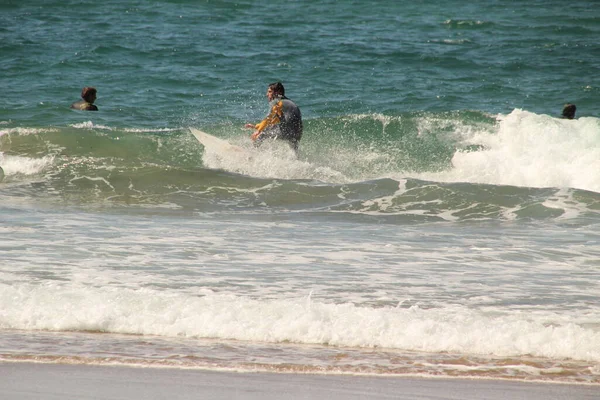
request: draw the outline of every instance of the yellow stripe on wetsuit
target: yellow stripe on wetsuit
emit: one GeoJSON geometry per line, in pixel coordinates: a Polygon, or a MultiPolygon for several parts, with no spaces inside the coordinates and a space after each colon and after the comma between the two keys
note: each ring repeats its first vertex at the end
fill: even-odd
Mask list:
{"type": "Polygon", "coordinates": [[[270,126],[278,125],[282,121],[283,117],[283,101],[279,100],[275,105],[273,105],[269,114],[264,120],[257,124],[256,123],[255,129],[261,132],[266,128],[270,126]]]}

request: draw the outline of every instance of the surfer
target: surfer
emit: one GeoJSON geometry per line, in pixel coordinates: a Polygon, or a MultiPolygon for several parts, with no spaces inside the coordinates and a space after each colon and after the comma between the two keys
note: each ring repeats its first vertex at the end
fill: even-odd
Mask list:
{"type": "Polygon", "coordinates": [[[73,103],[70,108],[80,110],[94,111],[98,111],[98,107],[93,104],[97,97],[97,92],[96,88],[92,87],[84,87],[81,92],[81,96],[83,100],[73,103]]]}
{"type": "Polygon", "coordinates": [[[246,124],[245,127],[255,130],[251,137],[255,147],[259,147],[264,140],[269,138],[287,141],[297,156],[299,143],[303,132],[303,127],[300,109],[294,102],[285,96],[285,90],[282,82],[276,82],[269,85],[266,93],[270,106],[270,112],[259,124],[246,124]]]}
{"type": "Polygon", "coordinates": [[[562,112],[562,118],[570,119],[574,119],[576,111],[576,105],[574,104],[568,103],[564,105],[562,112]]]}

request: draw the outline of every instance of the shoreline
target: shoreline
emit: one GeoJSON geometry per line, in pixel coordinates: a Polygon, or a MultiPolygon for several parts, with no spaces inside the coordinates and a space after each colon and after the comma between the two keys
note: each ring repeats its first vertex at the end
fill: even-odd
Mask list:
{"type": "Polygon", "coordinates": [[[391,349],[371,349],[287,343],[248,342],[232,340],[196,339],[130,335],[94,332],[50,332],[14,330],[4,332],[0,337],[0,362],[44,363],[73,365],[173,368],[210,371],[248,373],[260,372],[271,373],[357,376],[503,380],[523,382],[600,385],[600,365],[586,361],[551,359],[529,356],[509,357],[417,352],[391,349]]]}
{"type": "Polygon", "coordinates": [[[505,379],[353,375],[341,375],[305,373],[239,372],[152,366],[146,367],[115,365],[66,364],[35,362],[2,361],[0,365],[0,397],[21,400],[47,398],[74,399],[160,399],[164,398],[183,399],[212,398],[219,399],[332,399],[405,399],[438,400],[443,399],[480,400],[521,399],[536,400],[571,399],[597,399],[599,385],[580,383],[513,381],[505,379]]]}

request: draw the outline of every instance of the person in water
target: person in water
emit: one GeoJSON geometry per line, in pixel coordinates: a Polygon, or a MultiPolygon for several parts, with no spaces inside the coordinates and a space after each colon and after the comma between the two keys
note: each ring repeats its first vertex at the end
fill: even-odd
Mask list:
{"type": "Polygon", "coordinates": [[[576,105],[574,104],[568,103],[564,105],[562,112],[562,118],[570,119],[574,119],[575,117],[576,109],[576,105]]]}
{"type": "Polygon", "coordinates": [[[303,131],[303,127],[300,109],[294,102],[285,96],[285,90],[282,82],[276,82],[269,85],[266,93],[270,106],[270,112],[259,124],[246,124],[245,127],[255,130],[251,137],[255,147],[259,147],[264,140],[269,138],[287,141],[297,156],[299,144],[303,131]]]}
{"type": "Polygon", "coordinates": [[[92,87],[84,87],[81,92],[81,96],[83,100],[73,103],[70,108],[80,110],[94,111],[98,111],[98,107],[93,104],[97,97],[97,92],[96,88],[92,87]]]}

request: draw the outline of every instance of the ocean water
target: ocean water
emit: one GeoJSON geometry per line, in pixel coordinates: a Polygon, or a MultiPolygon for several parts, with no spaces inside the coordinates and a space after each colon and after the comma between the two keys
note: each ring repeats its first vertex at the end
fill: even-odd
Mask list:
{"type": "Polygon", "coordinates": [[[454,1],[404,2],[259,1],[1,1],[0,6],[0,165],[5,173],[0,185],[0,361],[150,366],[295,373],[404,375],[474,377],[600,384],[600,42],[600,14],[594,1],[470,2],[454,1]],[[260,121],[267,112],[266,85],[279,79],[302,110],[305,129],[298,160],[276,142],[254,150],[243,124],[260,121]],[[193,126],[245,148],[243,155],[203,146],[189,132],[193,126]],[[98,113],[70,110],[83,86],[96,86],[98,113]],[[578,105],[576,120],[559,119],[562,106],[569,101],[578,105]]]}

